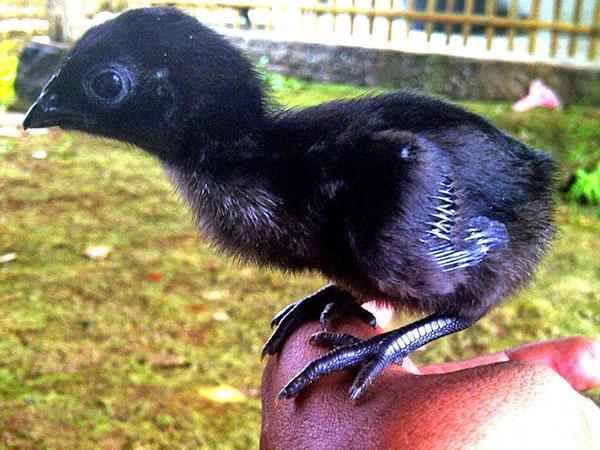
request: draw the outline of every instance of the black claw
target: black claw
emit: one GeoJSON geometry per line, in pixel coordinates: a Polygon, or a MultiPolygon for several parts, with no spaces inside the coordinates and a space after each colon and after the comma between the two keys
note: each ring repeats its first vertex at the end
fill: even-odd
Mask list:
{"type": "Polygon", "coordinates": [[[296,302],[287,306],[276,314],[273,318],[270,325],[272,329],[273,328],[278,325],[281,321],[297,304],[297,302],[296,302]]]}
{"type": "Polygon", "coordinates": [[[355,302],[338,303],[332,302],[325,306],[320,316],[321,328],[326,331],[330,328],[331,323],[340,317],[353,315],[356,316],[373,328],[377,327],[377,322],[375,317],[372,313],[365,309],[359,304],[355,302]]]}
{"type": "Polygon", "coordinates": [[[322,330],[328,330],[330,326],[330,323],[335,316],[336,307],[336,303],[330,301],[324,308],[320,315],[320,321],[322,330]]]}
{"type": "Polygon", "coordinates": [[[330,303],[339,304],[354,304],[355,301],[351,295],[334,285],[328,285],[319,291],[305,298],[286,307],[275,316],[272,321],[272,325],[277,327],[272,333],[265,345],[261,353],[262,359],[267,355],[273,355],[279,353],[287,339],[296,329],[305,323],[320,318],[325,307],[330,303]]]}
{"type": "Polygon", "coordinates": [[[368,363],[363,366],[357,375],[349,391],[349,393],[351,400],[355,401],[362,397],[366,390],[389,364],[389,361],[383,356],[377,356],[368,363]]]}
{"type": "Polygon", "coordinates": [[[273,355],[280,352],[288,336],[298,327],[301,322],[295,317],[293,315],[293,307],[280,321],[279,325],[277,327],[272,333],[265,344],[261,353],[261,359],[268,355],[273,355]]]}
{"type": "Polygon", "coordinates": [[[271,349],[269,345],[269,340],[268,340],[263,347],[263,348],[260,355],[261,361],[268,355],[272,354],[271,352],[270,354],[271,349]]]}
{"type": "Polygon", "coordinates": [[[287,387],[285,387],[278,393],[277,397],[277,401],[278,400],[290,399],[294,397],[288,393],[287,387]]]}
{"type": "Polygon", "coordinates": [[[373,314],[365,309],[361,307],[361,308],[364,312],[363,311],[363,316],[362,318],[365,322],[368,325],[372,328],[377,328],[377,320],[373,314]]]}
{"type": "Polygon", "coordinates": [[[369,311],[361,307],[360,308],[360,318],[367,324],[373,328],[377,328],[377,321],[374,315],[369,311]]]}
{"type": "Polygon", "coordinates": [[[335,348],[322,357],[315,360],[310,363],[284,387],[277,398],[292,398],[296,396],[313,382],[331,373],[360,365],[371,353],[374,347],[362,344],[335,348]]]}
{"type": "Polygon", "coordinates": [[[351,335],[343,333],[334,333],[324,331],[318,332],[312,335],[310,339],[310,344],[315,345],[329,347],[335,347],[346,346],[360,343],[361,340],[351,335]]]}

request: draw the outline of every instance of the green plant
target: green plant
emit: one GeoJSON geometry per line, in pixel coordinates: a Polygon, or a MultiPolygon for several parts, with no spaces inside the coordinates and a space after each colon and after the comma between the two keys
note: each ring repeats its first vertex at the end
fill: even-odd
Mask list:
{"type": "Polygon", "coordinates": [[[573,200],[586,202],[590,204],[600,204],[600,160],[595,169],[589,172],[583,169],[578,169],[575,174],[575,180],[569,191],[569,197],[573,200]]]}
{"type": "Polygon", "coordinates": [[[15,97],[14,86],[14,82],[17,73],[18,57],[16,53],[17,41],[8,39],[6,40],[0,41],[0,107],[4,107],[12,103],[15,97]]]}
{"type": "Polygon", "coordinates": [[[300,89],[302,87],[302,83],[297,78],[293,77],[285,76],[281,74],[267,70],[267,66],[269,61],[269,57],[263,56],[256,63],[256,67],[260,74],[271,90],[276,91],[288,90],[293,91],[300,89]]]}

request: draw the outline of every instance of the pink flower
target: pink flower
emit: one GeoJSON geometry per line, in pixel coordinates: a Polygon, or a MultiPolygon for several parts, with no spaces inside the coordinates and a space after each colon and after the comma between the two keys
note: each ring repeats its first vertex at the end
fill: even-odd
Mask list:
{"type": "Polygon", "coordinates": [[[537,79],[532,81],[530,86],[528,95],[522,98],[511,106],[515,112],[523,112],[538,107],[553,109],[560,107],[561,103],[557,94],[549,87],[544,84],[541,80],[537,79]]]}

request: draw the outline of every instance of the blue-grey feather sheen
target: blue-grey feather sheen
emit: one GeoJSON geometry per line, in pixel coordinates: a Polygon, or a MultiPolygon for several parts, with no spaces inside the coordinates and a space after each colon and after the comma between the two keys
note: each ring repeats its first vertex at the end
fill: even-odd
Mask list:
{"type": "Polygon", "coordinates": [[[450,176],[445,176],[438,184],[437,192],[431,197],[432,207],[428,214],[430,219],[426,223],[428,227],[421,241],[428,246],[430,255],[436,262],[442,271],[449,272],[476,266],[493,250],[506,247],[509,241],[509,237],[505,225],[500,222],[492,220],[485,216],[478,216],[467,220],[462,234],[458,238],[458,242],[454,235],[459,207],[455,186],[450,176]]]}

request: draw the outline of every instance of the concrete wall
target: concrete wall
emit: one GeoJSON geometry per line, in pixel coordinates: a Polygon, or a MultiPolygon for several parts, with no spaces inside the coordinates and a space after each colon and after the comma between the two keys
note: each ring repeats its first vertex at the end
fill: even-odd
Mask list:
{"type": "MultiPolygon", "coordinates": [[[[531,79],[540,78],[557,90],[565,104],[577,103],[600,107],[600,71],[538,64],[477,60],[452,56],[404,53],[396,51],[291,42],[279,42],[263,39],[251,39],[240,37],[229,38],[255,60],[265,55],[269,58],[268,69],[307,80],[414,90],[454,99],[514,101],[526,93],[531,79]]],[[[30,43],[22,53],[15,87],[18,97],[17,107],[23,108],[34,100],[45,83],[55,71],[67,48],[30,43]]]]}

